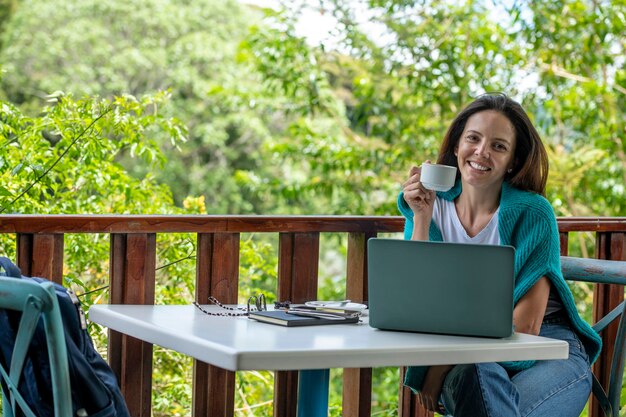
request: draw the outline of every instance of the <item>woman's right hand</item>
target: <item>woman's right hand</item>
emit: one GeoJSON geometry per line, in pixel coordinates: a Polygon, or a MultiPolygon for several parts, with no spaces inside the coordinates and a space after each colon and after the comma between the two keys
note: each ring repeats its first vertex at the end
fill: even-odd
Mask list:
{"type": "Polygon", "coordinates": [[[452,365],[439,365],[429,367],[424,380],[422,389],[417,396],[419,401],[422,406],[430,411],[437,412],[445,415],[445,410],[443,410],[439,401],[444,381],[447,375],[453,367],[452,365]]]}
{"type": "MultiPolygon", "coordinates": [[[[413,166],[410,171],[408,180],[403,184],[404,198],[405,201],[414,213],[414,221],[430,222],[431,221],[436,193],[425,188],[420,181],[421,167],[413,166]]],[[[428,163],[431,161],[427,161],[424,163],[428,163]]]]}

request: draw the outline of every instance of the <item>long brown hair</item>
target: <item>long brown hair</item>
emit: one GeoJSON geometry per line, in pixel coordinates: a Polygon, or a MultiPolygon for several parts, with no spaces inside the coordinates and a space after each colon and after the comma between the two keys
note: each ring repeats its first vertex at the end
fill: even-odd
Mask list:
{"type": "Polygon", "coordinates": [[[506,174],[505,179],[511,185],[521,190],[532,191],[545,196],[545,190],[549,168],[548,156],[539,134],[530,120],[527,114],[520,104],[501,93],[493,93],[480,96],[460,112],[453,121],[448,129],[441,146],[437,163],[458,167],[457,158],[455,154],[455,150],[459,143],[460,137],[465,128],[467,121],[472,115],[482,111],[493,110],[501,113],[510,121],[515,130],[516,144],[512,172],[506,174]]]}

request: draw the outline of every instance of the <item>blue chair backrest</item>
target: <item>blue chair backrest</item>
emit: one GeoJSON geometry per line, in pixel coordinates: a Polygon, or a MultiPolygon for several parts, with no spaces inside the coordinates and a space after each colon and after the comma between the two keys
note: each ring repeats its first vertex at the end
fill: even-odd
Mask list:
{"type": "MultiPolygon", "coordinates": [[[[626,340],[626,301],[622,302],[605,316],[601,318],[592,326],[596,332],[600,333],[611,323],[619,318],[619,322],[611,364],[608,391],[607,393],[594,374],[593,383],[593,394],[607,417],[619,417],[620,405],[620,397],[623,381],[624,368],[626,356],[625,344],[626,340]]],[[[626,261],[615,261],[568,257],[561,257],[562,270],[565,279],[571,281],[578,281],[602,284],[613,284],[626,286],[626,261]]]]}
{"type": "Polygon", "coordinates": [[[45,331],[50,363],[51,378],[53,385],[53,400],[54,416],[59,417],[70,417],[72,413],[72,405],[67,353],[62,319],[53,283],[49,282],[39,283],[0,276],[0,309],[20,312],[18,330],[15,336],[15,343],[10,357],[4,357],[0,364],[3,398],[2,407],[4,417],[17,417],[23,415],[27,417],[37,417],[20,393],[22,375],[28,352],[38,321],[42,318],[45,331]]]}
{"type": "MultiPolygon", "coordinates": [[[[25,377],[19,383],[19,404],[27,403],[37,417],[49,417],[70,416],[64,412],[69,407],[74,416],[131,417],[119,387],[116,375],[94,347],[78,297],[71,291],[60,285],[41,278],[22,276],[19,268],[7,258],[0,256],[0,275],[11,277],[3,284],[7,291],[12,289],[18,295],[36,292],[35,297],[38,310],[20,312],[22,303],[11,297],[0,297],[7,304],[4,310],[0,304],[0,363],[7,367],[12,361],[20,366],[12,365],[15,369],[20,368],[25,377]],[[25,320],[23,316],[27,317],[31,326],[37,327],[30,330],[30,350],[20,350],[28,344],[16,336],[21,330],[18,321],[25,320]],[[60,377],[64,378],[69,368],[69,384],[55,382],[60,377]],[[58,407],[54,400],[57,396],[64,399],[59,402],[62,408],[57,411],[53,406],[58,407]],[[69,392],[70,401],[66,401],[65,386],[69,392]],[[49,351],[54,355],[51,362],[49,351]],[[19,359],[16,363],[14,355],[19,359]]],[[[6,388],[6,397],[14,393],[6,388]]],[[[6,414],[10,417],[22,417],[23,414],[16,415],[6,414]]],[[[13,367],[7,374],[12,378],[13,367]]]]}

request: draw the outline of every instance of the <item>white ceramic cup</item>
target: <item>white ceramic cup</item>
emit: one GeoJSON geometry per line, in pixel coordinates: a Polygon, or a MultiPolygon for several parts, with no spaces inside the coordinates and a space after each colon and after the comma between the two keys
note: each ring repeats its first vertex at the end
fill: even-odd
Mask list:
{"type": "Polygon", "coordinates": [[[454,186],[456,176],[457,168],[452,166],[424,163],[421,168],[420,181],[425,188],[435,191],[447,191],[454,186]]]}

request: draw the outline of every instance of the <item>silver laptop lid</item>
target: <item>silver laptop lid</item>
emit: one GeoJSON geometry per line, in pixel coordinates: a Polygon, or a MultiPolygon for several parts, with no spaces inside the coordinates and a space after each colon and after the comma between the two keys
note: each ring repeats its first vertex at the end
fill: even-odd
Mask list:
{"type": "Polygon", "coordinates": [[[372,238],[368,242],[368,278],[369,320],[370,326],[381,329],[459,335],[494,337],[509,337],[512,333],[514,274],[514,247],[508,246],[482,245],[372,238]]]}

